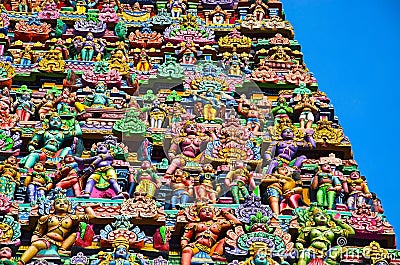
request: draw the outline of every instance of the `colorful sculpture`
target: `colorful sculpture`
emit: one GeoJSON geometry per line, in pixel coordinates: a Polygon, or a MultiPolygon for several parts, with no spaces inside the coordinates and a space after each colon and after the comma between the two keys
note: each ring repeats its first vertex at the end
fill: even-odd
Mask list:
{"type": "Polygon", "coordinates": [[[254,180],[251,174],[246,167],[246,166],[243,162],[239,160],[235,162],[234,168],[226,175],[225,184],[230,190],[235,203],[237,204],[243,201],[248,194],[249,196],[249,190],[253,190],[256,188],[254,180]]]}
{"type": "Polygon", "coordinates": [[[14,196],[15,191],[16,187],[20,184],[20,174],[18,165],[16,157],[12,156],[9,156],[0,166],[0,194],[3,194],[11,200],[14,196]]]}
{"type": "Polygon", "coordinates": [[[354,158],[351,143],[340,124],[333,103],[306,64],[302,48],[294,37],[294,30],[280,0],[202,0],[198,2],[182,0],[5,0],[0,3],[0,264],[9,264],[176,265],[268,265],[343,264],[400,265],[400,253],[396,248],[395,232],[384,212],[381,200],[370,189],[354,158]]]}
{"type": "Polygon", "coordinates": [[[162,183],[161,182],[160,178],[152,167],[151,162],[149,161],[143,161],[141,165],[141,168],[135,171],[134,176],[134,180],[136,181],[131,180],[130,183],[129,193],[132,197],[133,191],[134,183],[138,183],[135,189],[135,192],[141,192],[145,193],[147,197],[153,198],[157,189],[161,188],[162,183]]]}
{"type": "Polygon", "coordinates": [[[23,265],[28,263],[39,251],[54,248],[58,249],[58,253],[67,253],[67,252],[73,244],[76,238],[76,234],[71,231],[73,226],[78,224],[80,222],[88,222],[96,216],[92,208],[88,207],[85,209],[86,215],[80,215],[74,214],[74,211],[72,203],[69,199],[65,198],[62,193],[58,193],[52,202],[52,206],[54,207],[54,212],[50,213],[48,209],[44,209],[44,215],[39,219],[31,240],[31,244],[27,250],[22,255],[19,261],[19,264],[23,265]]]}
{"type": "Polygon", "coordinates": [[[301,197],[303,189],[302,189],[301,185],[297,184],[293,176],[291,176],[295,173],[291,173],[287,167],[278,167],[275,172],[270,175],[266,175],[262,180],[260,185],[260,189],[263,201],[264,204],[269,204],[274,214],[278,215],[283,210],[288,207],[292,209],[299,207],[299,201],[301,197]]]}
{"type": "Polygon", "coordinates": [[[231,213],[229,211],[223,210],[219,212],[221,217],[217,216],[215,208],[206,204],[199,203],[195,205],[198,218],[198,222],[192,222],[186,225],[184,233],[181,240],[182,255],[181,264],[184,265],[190,265],[193,257],[202,252],[208,256],[216,260],[220,260],[222,257],[224,240],[217,241],[223,232],[230,228],[241,224],[239,220],[231,213]],[[194,242],[191,241],[195,238],[194,242]]]}
{"type": "Polygon", "coordinates": [[[93,157],[85,159],[76,158],[77,162],[81,164],[90,164],[85,170],[85,174],[89,176],[86,182],[85,188],[83,193],[80,197],[86,198],[90,198],[94,188],[95,187],[100,190],[104,191],[110,188],[117,194],[113,196],[112,199],[121,199],[125,197],[117,181],[117,175],[115,170],[112,165],[114,158],[110,153],[107,145],[102,143],[101,143],[94,147],[95,153],[93,157]]]}
{"type": "Polygon", "coordinates": [[[71,147],[62,147],[66,142],[72,138],[81,136],[82,132],[79,124],[75,121],[71,127],[66,125],[58,114],[53,113],[48,120],[44,121],[42,129],[37,130],[29,143],[28,147],[30,154],[21,161],[26,169],[32,168],[38,161],[46,161],[46,163],[57,163],[61,160],[72,150],[71,147]]]}
{"type": "Polygon", "coordinates": [[[301,225],[295,246],[300,252],[298,264],[303,265],[310,264],[310,262],[325,262],[328,264],[339,264],[339,259],[342,252],[341,246],[330,247],[336,237],[341,237],[346,238],[354,235],[355,231],[351,226],[347,224],[337,216],[330,215],[316,206],[305,209],[297,209],[296,213],[299,219],[299,224],[301,225]]]}
{"type": "Polygon", "coordinates": [[[323,164],[315,175],[312,181],[311,188],[316,190],[316,200],[320,206],[326,207],[332,210],[334,205],[336,196],[342,189],[342,185],[338,177],[334,176],[329,164],[323,164]]]}
{"type": "Polygon", "coordinates": [[[42,163],[38,162],[33,167],[33,171],[32,173],[28,173],[28,175],[25,180],[24,184],[27,188],[28,193],[29,201],[32,204],[36,204],[37,200],[41,198],[41,197],[45,197],[48,192],[49,192],[53,185],[53,181],[52,180],[48,175],[42,163]]]}
{"type": "Polygon", "coordinates": [[[367,199],[371,199],[372,195],[369,191],[366,181],[362,179],[362,178],[359,171],[354,171],[352,172],[351,172],[348,178],[343,182],[344,192],[349,194],[348,195],[347,204],[349,210],[354,210],[358,208],[360,206],[366,203],[367,199]]]}
{"type": "Polygon", "coordinates": [[[302,162],[307,158],[303,155],[296,158],[296,154],[298,150],[306,149],[312,149],[316,147],[316,144],[312,136],[312,132],[306,132],[304,139],[295,139],[295,135],[293,129],[293,127],[287,126],[282,123],[280,127],[281,129],[280,136],[281,140],[274,142],[271,149],[267,151],[265,156],[267,160],[271,160],[272,155],[275,154],[275,156],[270,163],[267,174],[271,174],[274,168],[285,165],[293,167],[297,169],[301,169],[302,162]]]}

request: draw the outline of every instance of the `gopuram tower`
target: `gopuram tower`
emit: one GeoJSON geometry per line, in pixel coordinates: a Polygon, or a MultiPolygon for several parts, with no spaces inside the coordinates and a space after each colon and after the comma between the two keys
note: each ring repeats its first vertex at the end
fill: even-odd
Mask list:
{"type": "Polygon", "coordinates": [[[275,265],[282,264],[313,265],[366,264],[371,265],[400,264],[393,226],[387,221],[382,204],[354,159],[351,143],[340,123],[330,99],[319,85],[316,76],[306,66],[300,44],[279,0],[159,0],[24,0],[0,2],[0,264],[161,265],[275,265]]]}

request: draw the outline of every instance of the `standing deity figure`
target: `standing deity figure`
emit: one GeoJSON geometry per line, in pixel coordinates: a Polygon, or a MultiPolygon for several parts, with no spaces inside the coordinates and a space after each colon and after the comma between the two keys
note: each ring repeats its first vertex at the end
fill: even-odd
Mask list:
{"type": "Polygon", "coordinates": [[[135,192],[146,193],[147,198],[148,197],[153,198],[157,189],[160,189],[162,185],[160,177],[158,176],[156,172],[152,167],[151,162],[147,160],[146,160],[141,163],[141,168],[134,171],[135,182],[132,178],[130,181],[130,186],[129,193],[132,197],[133,193],[134,182],[138,183],[138,184],[135,189],[135,192]]]}
{"type": "Polygon", "coordinates": [[[293,114],[293,108],[289,106],[285,98],[283,97],[279,97],[274,108],[271,109],[271,112],[274,117],[274,123],[275,125],[279,123],[280,120],[285,119],[289,119],[293,114]]]}
{"type": "Polygon", "coordinates": [[[294,111],[296,112],[300,112],[299,120],[301,129],[311,129],[312,125],[315,120],[315,115],[318,113],[319,109],[314,105],[314,101],[310,98],[308,94],[301,94],[301,99],[294,107],[294,111]]]}
{"type": "Polygon", "coordinates": [[[287,167],[278,167],[272,175],[267,175],[263,178],[261,182],[260,187],[262,198],[263,204],[269,204],[274,214],[277,215],[284,209],[288,207],[288,206],[293,209],[297,208],[299,206],[299,202],[303,190],[301,186],[296,183],[296,181],[287,167]]]}
{"type": "Polygon", "coordinates": [[[238,111],[239,113],[247,118],[247,127],[250,131],[254,133],[259,132],[261,124],[260,117],[261,117],[258,109],[256,105],[252,104],[247,108],[243,108],[244,99],[241,99],[238,104],[238,111]]]}
{"type": "Polygon", "coordinates": [[[78,164],[75,160],[75,158],[71,155],[66,155],[63,162],[60,164],[55,174],[55,180],[59,182],[56,185],[56,187],[65,190],[72,188],[75,196],[79,196],[81,195],[81,191],[80,180],[78,174],[79,169],[78,168],[78,164]]]}
{"type": "Polygon", "coordinates": [[[220,260],[222,257],[224,244],[225,240],[223,239],[218,241],[222,236],[224,232],[231,228],[241,224],[239,220],[231,213],[225,210],[221,210],[218,217],[216,213],[217,209],[207,204],[197,203],[195,207],[198,217],[198,221],[187,224],[183,235],[181,239],[182,254],[181,263],[183,265],[190,265],[193,257],[201,251],[215,260],[220,260]]]}
{"type": "Polygon", "coordinates": [[[146,49],[142,49],[142,50],[139,55],[138,62],[136,66],[136,69],[137,71],[146,72],[150,71],[152,67],[152,65],[150,62],[150,58],[147,54],[145,50],[146,49]]]}
{"type": "Polygon", "coordinates": [[[210,123],[214,122],[220,109],[221,109],[222,105],[220,101],[216,96],[212,90],[208,90],[208,91],[204,93],[201,95],[197,94],[194,90],[193,94],[194,94],[193,98],[195,101],[203,103],[203,117],[205,121],[210,123]]]}
{"type": "Polygon", "coordinates": [[[33,57],[34,59],[33,53],[30,46],[26,46],[24,50],[21,54],[20,64],[25,66],[30,65],[33,61],[33,57]]]}
{"type": "Polygon", "coordinates": [[[16,100],[14,104],[14,108],[16,113],[21,121],[28,121],[32,114],[33,115],[34,115],[35,109],[35,104],[31,102],[30,94],[25,92],[16,100]]]}
{"type": "Polygon", "coordinates": [[[202,171],[199,175],[198,180],[197,178],[198,185],[195,187],[196,191],[196,198],[199,200],[207,200],[212,203],[215,204],[217,200],[217,196],[221,189],[220,185],[215,184],[216,179],[217,175],[216,172],[211,164],[204,164],[202,168],[202,171]]]}
{"type": "Polygon", "coordinates": [[[95,55],[97,54],[101,56],[106,46],[106,44],[103,40],[95,41],[93,34],[89,32],[84,40],[79,36],[74,38],[74,45],[76,49],[76,50],[80,51],[80,57],[82,61],[92,61],[95,55]]]}
{"type": "Polygon", "coordinates": [[[50,191],[53,186],[53,182],[46,171],[42,163],[39,162],[35,164],[33,168],[33,172],[28,173],[27,177],[26,178],[24,184],[27,188],[28,195],[29,201],[32,204],[36,204],[37,200],[41,197],[45,197],[46,194],[50,191]]]}
{"type": "Polygon", "coordinates": [[[0,194],[3,194],[10,199],[13,199],[16,187],[19,186],[20,182],[20,175],[17,161],[16,157],[12,156],[9,156],[0,166],[0,194]]]}
{"type": "Polygon", "coordinates": [[[266,152],[266,161],[271,160],[271,155],[275,153],[275,156],[270,163],[269,168],[268,166],[267,174],[271,174],[274,169],[279,166],[289,166],[295,168],[296,170],[300,170],[302,163],[306,158],[304,155],[296,157],[296,153],[300,150],[304,150],[316,148],[316,144],[312,136],[312,132],[306,132],[304,139],[296,139],[292,127],[284,127],[280,135],[281,136],[281,140],[272,143],[272,148],[266,152]]]}
{"type": "Polygon", "coordinates": [[[250,190],[254,190],[256,187],[254,180],[243,161],[237,160],[234,165],[234,169],[228,172],[225,179],[225,184],[230,190],[235,203],[238,204],[244,200],[249,193],[248,186],[250,190]]]}
{"type": "Polygon", "coordinates": [[[185,108],[179,103],[178,102],[174,102],[173,106],[168,109],[168,113],[171,115],[171,119],[170,123],[173,124],[173,123],[177,123],[181,122],[182,118],[182,115],[186,114],[187,112],[185,108]]]}
{"type": "Polygon", "coordinates": [[[347,205],[349,210],[355,210],[361,205],[365,204],[367,200],[372,198],[372,196],[368,188],[366,181],[361,177],[360,172],[358,170],[351,172],[350,175],[343,183],[344,192],[348,194],[347,205]]]}
{"type": "Polygon", "coordinates": [[[156,100],[150,110],[149,116],[150,122],[150,127],[155,128],[162,128],[163,126],[164,121],[167,116],[167,113],[163,108],[158,100],[156,100]]]}
{"type": "Polygon", "coordinates": [[[193,183],[188,172],[183,170],[180,168],[176,168],[174,174],[171,176],[170,181],[170,187],[171,185],[173,192],[172,190],[171,205],[172,209],[176,209],[177,205],[181,206],[186,204],[189,200],[189,198],[193,196],[193,183]]]}
{"type": "Polygon", "coordinates": [[[85,175],[89,175],[84,192],[80,197],[86,198],[90,198],[94,187],[100,190],[106,190],[110,188],[117,194],[111,199],[121,199],[125,197],[117,181],[117,175],[115,170],[112,165],[114,160],[113,156],[110,153],[108,146],[104,143],[99,143],[95,148],[96,155],[92,157],[84,159],[80,158],[75,158],[79,164],[91,164],[85,170],[85,175]]]}
{"type": "Polygon", "coordinates": [[[314,177],[311,184],[311,189],[316,190],[316,200],[319,205],[325,207],[329,209],[333,209],[333,208],[337,194],[342,191],[342,184],[338,177],[334,175],[334,174],[331,170],[331,165],[327,163],[322,165],[314,177]]]}
{"type": "Polygon", "coordinates": [[[72,202],[63,195],[58,195],[52,203],[54,210],[50,212],[49,209],[39,218],[38,223],[31,239],[31,244],[27,250],[22,255],[18,264],[23,265],[27,264],[39,251],[52,249],[56,248],[60,254],[67,254],[69,249],[70,249],[78,236],[71,230],[81,222],[89,222],[95,215],[93,209],[89,207],[85,208],[86,215],[80,215],[74,214],[74,210],[72,206],[72,202]]]}
{"type": "Polygon", "coordinates": [[[38,107],[38,112],[40,120],[44,120],[48,112],[55,111],[55,108],[54,108],[56,101],[54,93],[47,93],[40,103],[38,107]]]}
{"type": "Polygon", "coordinates": [[[336,246],[332,247],[332,243],[334,243],[338,237],[342,237],[346,238],[355,234],[355,230],[349,225],[342,220],[336,216],[331,216],[324,210],[323,210],[314,206],[306,209],[298,208],[296,210],[300,227],[298,236],[296,241],[295,246],[300,252],[298,263],[298,265],[316,264],[339,264],[338,260],[341,256],[342,250],[341,246],[336,246]]]}
{"type": "Polygon", "coordinates": [[[78,122],[75,121],[72,128],[65,125],[57,113],[53,113],[48,120],[43,121],[43,125],[41,129],[36,130],[31,140],[28,145],[28,149],[30,154],[21,161],[26,169],[32,168],[38,161],[51,161],[58,162],[63,159],[66,155],[72,151],[70,147],[61,147],[70,139],[81,136],[82,132],[78,122]]]}

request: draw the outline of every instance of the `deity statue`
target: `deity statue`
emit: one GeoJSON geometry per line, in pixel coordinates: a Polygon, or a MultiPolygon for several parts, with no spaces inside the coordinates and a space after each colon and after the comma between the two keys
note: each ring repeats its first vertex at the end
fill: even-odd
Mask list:
{"type": "Polygon", "coordinates": [[[274,117],[274,123],[275,125],[279,123],[280,120],[285,119],[289,119],[293,114],[293,108],[289,106],[285,98],[283,97],[279,97],[274,108],[271,109],[271,112],[274,117]]]}
{"type": "Polygon", "coordinates": [[[109,108],[114,107],[113,101],[112,100],[109,96],[106,90],[106,86],[104,82],[100,81],[96,84],[93,94],[85,97],[84,105],[91,108],[109,108]]]}
{"type": "Polygon", "coordinates": [[[50,112],[55,111],[55,108],[54,108],[56,101],[54,93],[46,93],[45,97],[42,100],[38,107],[38,112],[40,119],[41,120],[45,119],[46,115],[50,112]]]}
{"type": "Polygon", "coordinates": [[[171,116],[171,122],[169,123],[177,123],[181,121],[183,115],[187,113],[186,109],[179,103],[178,102],[174,102],[173,106],[167,109],[171,116]]]}
{"type": "Polygon", "coordinates": [[[172,17],[172,18],[176,19],[180,17],[181,15],[185,15],[186,13],[186,7],[187,9],[185,2],[182,0],[169,0],[167,7],[168,11],[171,13],[172,17]]]}
{"type": "Polygon", "coordinates": [[[338,177],[333,175],[335,174],[331,170],[330,164],[326,163],[321,166],[318,171],[315,175],[313,179],[310,188],[316,191],[316,200],[319,205],[325,207],[329,209],[333,209],[333,208],[337,194],[342,190],[342,184],[338,177]]]}
{"type": "Polygon", "coordinates": [[[294,107],[294,111],[297,112],[301,112],[299,118],[300,124],[300,128],[303,129],[311,129],[312,124],[315,120],[315,115],[318,113],[319,109],[315,106],[314,101],[310,98],[308,94],[303,94],[301,95],[301,99],[294,107]]]}
{"type": "Polygon", "coordinates": [[[42,163],[38,162],[33,166],[33,172],[29,172],[25,180],[24,184],[27,188],[29,202],[33,205],[36,204],[37,200],[41,197],[45,197],[46,194],[50,191],[53,186],[53,182],[48,173],[44,167],[42,163]]]}
{"type": "Polygon", "coordinates": [[[82,132],[78,122],[74,121],[73,126],[70,127],[63,123],[60,117],[57,113],[53,113],[49,118],[43,121],[43,125],[41,129],[37,129],[33,135],[31,140],[28,145],[29,155],[21,160],[22,163],[26,169],[32,168],[38,161],[55,162],[61,161],[66,155],[72,151],[71,147],[63,147],[68,140],[81,136],[82,132]]]}
{"type": "Polygon", "coordinates": [[[266,175],[262,180],[260,186],[260,192],[264,204],[269,204],[274,214],[278,215],[281,211],[289,206],[290,208],[294,209],[298,207],[301,196],[303,190],[301,185],[297,184],[293,174],[289,171],[287,167],[279,167],[270,175],[266,175]]]}
{"type": "Polygon", "coordinates": [[[274,168],[285,165],[292,167],[298,170],[301,168],[303,160],[307,158],[304,155],[296,157],[296,153],[300,150],[304,150],[316,148],[316,144],[312,136],[312,131],[306,131],[304,139],[295,139],[295,135],[292,127],[283,125],[282,130],[280,134],[281,140],[273,142],[271,149],[266,152],[266,159],[268,162],[271,158],[271,154],[275,154],[275,156],[270,163],[269,168],[268,166],[267,174],[271,174],[274,168]]]}
{"type": "Polygon", "coordinates": [[[191,41],[183,42],[181,44],[181,48],[178,55],[181,59],[179,61],[183,64],[195,64],[197,60],[196,58],[197,52],[194,42],[190,40],[191,41]]]}
{"type": "Polygon", "coordinates": [[[372,196],[368,188],[366,181],[361,177],[360,173],[357,169],[356,171],[351,172],[348,178],[343,180],[343,184],[344,192],[348,194],[347,205],[349,210],[355,210],[361,205],[365,204],[367,200],[372,198],[372,196]]]}
{"type": "Polygon", "coordinates": [[[150,58],[147,54],[145,48],[144,50],[143,48],[138,57],[138,61],[136,65],[136,69],[137,71],[146,72],[150,71],[152,69],[152,65],[150,62],[150,58]]]}
{"type": "Polygon", "coordinates": [[[208,132],[210,136],[203,133],[197,123],[192,121],[187,121],[182,127],[179,131],[179,135],[173,138],[168,152],[168,156],[171,161],[171,163],[166,172],[166,174],[172,175],[176,168],[181,168],[189,161],[193,161],[197,163],[200,163],[202,159],[202,145],[204,145],[212,138],[216,138],[215,134],[209,130],[208,132]],[[176,154],[178,150],[180,150],[180,154],[176,154]]]}
{"type": "Polygon", "coordinates": [[[181,240],[182,253],[181,264],[184,265],[190,265],[192,258],[200,252],[207,254],[209,256],[215,260],[221,260],[223,252],[224,239],[217,241],[222,236],[224,232],[231,228],[241,224],[239,220],[231,213],[225,210],[217,211],[221,214],[218,217],[216,213],[217,209],[207,204],[198,203],[195,205],[196,209],[196,213],[198,217],[196,222],[191,222],[185,226],[185,230],[181,240]]]}
{"type": "Polygon", "coordinates": [[[33,53],[31,49],[31,46],[27,45],[24,49],[24,50],[25,51],[21,52],[20,59],[20,64],[26,66],[26,65],[30,65],[32,63],[34,58],[33,53]]]}
{"type": "Polygon", "coordinates": [[[0,248],[0,264],[3,265],[17,265],[17,263],[15,260],[12,249],[9,247],[5,246],[0,248]]]}
{"type": "Polygon", "coordinates": [[[121,236],[117,238],[116,238],[113,243],[113,252],[111,253],[106,253],[100,252],[98,256],[99,256],[99,261],[94,263],[94,264],[99,265],[139,265],[143,263],[136,257],[136,256],[129,253],[129,241],[126,237],[121,236]]]}
{"type": "Polygon", "coordinates": [[[344,222],[337,216],[332,216],[326,212],[326,211],[314,206],[307,209],[297,208],[296,212],[298,216],[298,221],[300,225],[299,234],[296,241],[295,246],[300,252],[300,256],[297,265],[318,264],[330,264],[339,264],[338,260],[341,256],[341,247],[337,246],[331,247],[335,239],[339,237],[343,237],[346,238],[355,234],[355,230],[349,225],[344,222]]]}
{"type": "Polygon", "coordinates": [[[242,98],[238,103],[238,113],[246,117],[247,119],[247,128],[252,132],[259,132],[261,124],[259,111],[256,105],[254,104],[249,104],[251,105],[247,108],[243,108],[243,104],[244,102],[242,98]]]}
{"type": "Polygon", "coordinates": [[[132,197],[133,191],[134,183],[138,183],[138,184],[135,189],[135,192],[147,193],[146,194],[147,197],[153,198],[157,189],[160,189],[162,184],[160,178],[152,167],[151,162],[147,160],[146,160],[141,163],[141,168],[137,170],[135,170],[134,174],[135,182],[131,178],[130,183],[129,193],[132,197]]]}
{"type": "Polygon", "coordinates": [[[262,21],[267,18],[268,18],[268,6],[261,0],[255,0],[255,2],[250,6],[249,11],[251,13],[256,17],[258,21],[262,21]]]}
{"type": "Polygon", "coordinates": [[[52,249],[56,248],[60,254],[66,254],[76,240],[76,233],[72,232],[72,228],[79,224],[81,222],[88,222],[96,216],[92,208],[88,207],[85,208],[86,215],[80,215],[74,214],[72,202],[64,196],[59,193],[51,203],[55,210],[50,212],[50,209],[46,209],[38,221],[38,223],[31,239],[31,244],[27,250],[22,255],[18,265],[26,265],[39,251],[52,249]]]}
{"type": "Polygon", "coordinates": [[[30,94],[26,92],[23,92],[21,96],[17,98],[16,102],[14,104],[14,108],[16,113],[21,121],[27,121],[30,119],[31,115],[34,115],[35,109],[35,104],[31,101],[30,94]]]}
{"type": "Polygon", "coordinates": [[[209,90],[201,94],[199,94],[195,91],[192,92],[194,96],[193,97],[194,101],[203,103],[203,116],[204,122],[213,123],[215,122],[218,113],[222,107],[221,101],[218,99],[212,89],[209,89],[209,90]]]}
{"type": "Polygon", "coordinates": [[[61,93],[56,100],[55,103],[57,111],[60,114],[69,114],[74,111],[75,107],[74,109],[75,98],[73,94],[71,92],[70,88],[66,87],[64,87],[61,93]]]}
{"type": "Polygon", "coordinates": [[[173,190],[171,200],[171,206],[173,210],[175,210],[177,205],[181,206],[186,204],[189,200],[190,197],[193,196],[193,183],[188,172],[183,170],[180,168],[176,168],[173,175],[169,178],[169,183],[173,190]]]}
{"type": "Polygon", "coordinates": [[[86,39],[84,39],[80,36],[75,37],[73,42],[76,49],[80,52],[80,56],[81,60],[86,61],[92,61],[94,57],[95,56],[99,56],[101,57],[106,46],[106,45],[105,41],[101,39],[99,40],[95,40],[93,35],[91,32],[87,33],[86,39]]]}
{"type": "Polygon", "coordinates": [[[4,194],[7,198],[12,199],[13,199],[16,187],[19,186],[20,182],[20,175],[17,161],[16,157],[12,156],[9,156],[0,166],[0,194],[4,194]]]}
{"type": "Polygon", "coordinates": [[[78,174],[79,169],[78,168],[78,164],[75,160],[75,158],[71,155],[66,155],[62,163],[58,165],[58,167],[55,174],[55,181],[57,182],[56,187],[65,190],[72,188],[75,196],[79,196],[81,195],[81,191],[80,180],[78,174]]]}
{"type": "Polygon", "coordinates": [[[241,202],[243,202],[246,196],[250,194],[248,188],[253,191],[256,187],[254,180],[243,161],[237,160],[235,163],[233,170],[229,171],[225,179],[225,185],[230,189],[235,203],[238,204],[241,202]]]}
{"type": "Polygon", "coordinates": [[[155,128],[162,128],[164,121],[167,115],[166,111],[165,111],[158,100],[156,100],[150,110],[149,116],[150,120],[150,127],[155,128]]]}
{"type": "Polygon", "coordinates": [[[117,181],[117,175],[115,170],[112,165],[114,159],[107,145],[103,143],[99,143],[94,149],[96,153],[96,155],[92,157],[84,159],[75,157],[75,160],[80,164],[91,164],[84,170],[84,174],[89,176],[86,185],[84,192],[80,197],[86,198],[90,198],[94,187],[98,189],[103,191],[110,188],[114,191],[116,195],[111,199],[120,199],[124,198],[124,194],[121,189],[117,181]]]}
{"type": "Polygon", "coordinates": [[[197,180],[198,184],[195,188],[196,194],[196,198],[199,200],[207,200],[212,203],[215,204],[217,200],[217,196],[221,189],[220,185],[215,184],[216,179],[217,175],[216,172],[211,164],[204,164],[202,168],[202,170],[198,177],[198,179],[194,181],[196,182],[197,180]]]}
{"type": "Polygon", "coordinates": [[[10,129],[15,127],[19,119],[18,115],[10,113],[10,105],[6,103],[8,102],[3,101],[3,98],[1,98],[0,101],[0,129],[10,129]]]}

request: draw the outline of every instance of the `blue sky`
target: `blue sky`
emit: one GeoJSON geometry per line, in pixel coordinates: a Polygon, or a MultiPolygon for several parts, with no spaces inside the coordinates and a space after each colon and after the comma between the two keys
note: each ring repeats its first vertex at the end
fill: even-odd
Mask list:
{"type": "Polygon", "coordinates": [[[315,75],[319,82],[320,90],[326,92],[334,106],[340,122],[351,142],[353,147],[354,157],[358,163],[362,174],[367,177],[370,190],[377,193],[378,197],[382,200],[385,214],[397,233],[398,249],[400,242],[400,202],[399,198],[400,192],[400,160],[399,156],[400,142],[400,135],[398,131],[399,116],[397,112],[400,97],[398,77],[400,77],[399,64],[400,18],[398,14],[400,7],[400,1],[396,0],[377,1],[365,0],[338,1],[330,0],[282,0],[287,20],[291,22],[295,30],[295,37],[301,44],[306,64],[315,75]]]}

